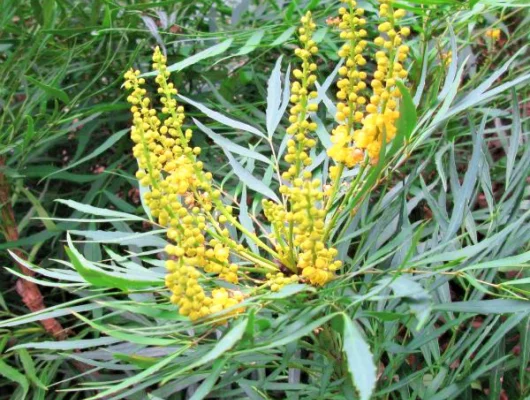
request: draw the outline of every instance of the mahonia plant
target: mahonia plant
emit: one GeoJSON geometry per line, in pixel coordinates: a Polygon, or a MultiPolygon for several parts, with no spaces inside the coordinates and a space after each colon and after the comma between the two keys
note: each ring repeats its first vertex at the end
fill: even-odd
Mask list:
{"type": "Polygon", "coordinates": [[[125,88],[131,91],[128,97],[133,117],[131,137],[135,144],[133,150],[139,166],[136,176],[142,186],[150,188],[143,198],[158,224],[167,228],[167,236],[171,244],[166,247],[168,257],[166,283],[172,294],[171,302],[178,305],[180,314],[195,320],[226,310],[229,316],[240,312],[245,290],[232,290],[225,287],[241,288],[257,282],[273,291],[280,290],[284,285],[299,281],[321,286],[332,280],[342,264],[337,258],[338,250],[328,245],[330,232],[337,218],[330,218],[332,206],[341,189],[344,171],[359,164],[369,165],[377,162],[384,141],[389,142],[395,137],[401,93],[395,82],[408,77],[404,64],[410,49],[401,42],[411,33],[408,27],[398,28],[397,22],[405,16],[405,10],[395,9],[389,0],[380,0],[378,35],[373,44],[377,49],[374,55],[376,69],[369,72],[366,50],[369,46],[363,9],[357,7],[355,0],[343,0],[337,23],[343,44],[338,53],[344,64],[339,70],[336,122],[328,155],[335,163],[330,168],[330,182],[326,185],[309,170],[312,163],[310,152],[318,144],[314,137],[318,125],[310,118],[318,109],[315,89],[317,65],[314,59],[319,50],[313,38],[316,27],[310,11],[302,17],[299,32],[300,47],[294,50],[300,64],[293,72],[294,79],[291,90],[287,151],[284,157],[287,167],[281,174],[282,181],[279,188],[283,201],[263,200],[264,215],[270,224],[269,244],[263,241],[239,223],[215,182],[211,172],[205,171],[203,162],[199,160],[201,148],[191,146],[192,130],[184,128],[185,119],[184,110],[176,101],[177,90],[169,80],[166,57],[156,47],[153,60],[161,106],[161,113],[155,109],[144,88],[145,82],[138,71],[130,70],[125,75],[125,88]],[[258,246],[266,255],[258,254],[232,238],[228,229],[229,225],[236,228],[258,246]],[[240,266],[243,260],[252,267],[240,266]],[[219,287],[218,280],[229,283],[219,287]]]}

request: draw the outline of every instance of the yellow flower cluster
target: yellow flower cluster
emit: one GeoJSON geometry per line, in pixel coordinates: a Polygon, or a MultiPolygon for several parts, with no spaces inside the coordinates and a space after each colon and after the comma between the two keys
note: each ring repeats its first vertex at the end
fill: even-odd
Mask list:
{"type": "Polygon", "coordinates": [[[441,56],[442,61],[444,66],[446,66],[446,67],[450,65],[452,61],[452,51],[447,51],[449,52],[442,53],[441,56]]]}
{"type": "Polygon", "coordinates": [[[488,29],[485,34],[485,36],[495,41],[499,40],[501,35],[501,30],[497,28],[498,29],[488,29]]]}
{"type": "Polygon", "coordinates": [[[354,137],[356,144],[359,148],[366,149],[370,158],[375,162],[378,158],[384,138],[388,142],[393,139],[396,133],[396,121],[399,117],[399,112],[397,111],[398,101],[401,95],[399,90],[396,86],[396,80],[407,78],[407,72],[402,64],[407,58],[409,51],[409,47],[402,44],[403,38],[410,34],[410,28],[404,27],[398,30],[396,22],[405,16],[406,12],[402,9],[393,10],[391,3],[385,0],[381,0],[380,11],[380,16],[384,21],[377,27],[381,35],[374,40],[375,45],[380,48],[375,55],[377,69],[374,73],[374,78],[370,83],[373,93],[370,98],[370,102],[366,107],[367,114],[362,122],[362,128],[354,133],[354,137]]]}
{"type": "Polygon", "coordinates": [[[312,181],[307,180],[297,179],[289,189],[292,207],[291,214],[294,222],[293,229],[294,240],[293,245],[300,249],[298,256],[298,261],[297,265],[298,269],[302,270],[302,276],[310,281],[310,283],[316,285],[323,285],[332,279],[334,275],[333,272],[340,268],[342,262],[333,260],[337,254],[337,250],[333,248],[326,248],[324,241],[325,221],[326,211],[320,206],[323,199],[323,194],[320,189],[321,183],[316,179],[312,181]]]}
{"type": "Polygon", "coordinates": [[[337,82],[338,90],[337,97],[340,101],[337,106],[337,116],[338,125],[332,132],[332,146],[327,153],[338,165],[330,169],[331,179],[338,179],[343,164],[350,168],[365,159],[365,150],[372,162],[377,161],[384,137],[388,143],[396,135],[396,121],[399,117],[398,102],[401,94],[396,86],[396,80],[407,78],[407,72],[403,65],[409,51],[408,46],[402,44],[404,38],[410,34],[410,29],[406,27],[398,28],[396,23],[406,15],[405,11],[401,9],[394,10],[389,0],[380,0],[380,12],[381,22],[378,27],[380,34],[373,42],[378,49],[375,54],[376,70],[370,83],[371,92],[368,98],[366,81],[367,73],[359,69],[366,64],[363,52],[367,46],[365,29],[360,28],[366,23],[363,9],[357,8],[355,0],[341,0],[347,6],[340,9],[341,19],[339,26],[341,38],[346,40],[338,55],[345,60],[345,65],[338,71],[342,78],[337,82]]]}
{"type": "Polygon", "coordinates": [[[268,273],[266,276],[268,280],[271,290],[275,292],[280,290],[284,286],[291,283],[295,283],[299,281],[299,276],[297,275],[285,276],[285,274],[281,272],[276,273],[268,273]]]}
{"type": "Polygon", "coordinates": [[[338,25],[343,43],[338,53],[344,63],[339,70],[336,121],[328,154],[337,164],[329,169],[333,187],[324,193],[321,179],[315,179],[308,168],[312,163],[310,153],[317,141],[312,137],[318,126],[310,117],[317,109],[315,85],[317,66],[313,59],[319,50],[313,38],[316,27],[310,11],[302,17],[299,32],[300,47],[294,51],[301,64],[293,73],[287,145],[285,160],[287,167],[281,175],[280,191],[283,202],[263,201],[264,214],[271,226],[271,247],[239,223],[232,215],[232,207],[223,204],[221,193],[214,185],[212,176],[198,159],[202,149],[191,146],[192,131],[184,127],[184,109],[176,101],[177,90],[170,82],[166,59],[157,47],[153,56],[153,67],[158,73],[156,79],[161,106],[161,114],[154,108],[144,89],[145,82],[138,71],[129,70],[125,75],[125,86],[130,92],[128,99],[133,117],[131,137],[135,144],[133,150],[139,166],[137,177],[141,185],[150,187],[144,198],[158,224],[166,227],[170,243],[165,249],[168,254],[166,284],[172,293],[171,302],[179,306],[180,313],[193,321],[230,308],[229,316],[241,312],[242,293],[213,285],[213,279],[236,285],[242,276],[247,280],[255,280],[255,275],[242,275],[233,257],[251,262],[245,270],[266,274],[265,286],[276,292],[287,284],[302,281],[321,286],[332,280],[342,264],[337,258],[338,251],[326,244],[334,221],[327,214],[338,190],[342,171],[368,159],[377,160],[384,140],[389,141],[395,136],[400,92],[395,82],[408,76],[403,64],[410,49],[401,41],[411,33],[408,27],[397,28],[397,22],[405,16],[405,10],[393,9],[390,0],[380,0],[380,36],[374,40],[376,69],[373,74],[366,70],[367,62],[364,53],[368,47],[364,9],[358,8],[355,0],[341,0],[340,17],[332,23],[338,25]],[[271,256],[270,260],[236,242],[225,227],[229,223],[271,256]]]}
{"type": "Polygon", "coordinates": [[[166,59],[157,47],[153,56],[153,68],[159,72],[156,78],[163,113],[166,117],[162,122],[159,118],[157,111],[153,108],[144,88],[145,80],[139,77],[139,71],[130,70],[125,75],[125,88],[132,91],[127,99],[132,105],[133,125],[131,129],[131,137],[135,144],[133,151],[139,165],[137,176],[141,185],[150,187],[150,191],[145,196],[145,201],[159,224],[168,227],[167,237],[174,243],[167,246],[166,251],[170,258],[166,264],[167,268],[166,285],[172,292],[171,301],[179,306],[180,313],[194,320],[233,306],[242,300],[241,293],[230,292],[223,288],[213,290],[210,298],[199,283],[202,275],[197,268],[202,268],[205,272],[213,274],[226,281],[234,284],[238,282],[238,266],[229,262],[230,248],[242,248],[228,238],[228,231],[220,226],[226,221],[226,214],[215,217],[212,213],[214,205],[228,215],[231,211],[230,207],[225,207],[220,200],[220,192],[212,188],[212,174],[203,170],[203,163],[195,157],[200,154],[200,147],[190,148],[192,130],[183,128],[184,110],[173,97],[178,92],[168,80],[170,74],[166,66],[166,59]],[[207,240],[208,233],[211,239],[207,240]]]}
{"type": "Polygon", "coordinates": [[[290,164],[289,169],[283,173],[282,177],[287,180],[293,180],[299,176],[304,166],[310,165],[312,161],[307,152],[308,150],[316,145],[316,141],[308,137],[308,133],[317,130],[317,124],[308,120],[310,112],[317,112],[317,104],[310,104],[310,100],[317,98],[317,92],[311,89],[318,78],[313,72],[317,70],[317,65],[311,61],[311,56],[318,52],[318,48],[312,38],[316,26],[311,17],[311,13],[308,12],[301,20],[303,26],[299,29],[301,48],[295,49],[295,55],[301,59],[301,69],[294,69],[293,74],[296,79],[292,85],[291,92],[292,94],[290,99],[293,104],[290,110],[290,115],[289,120],[291,124],[287,129],[287,133],[294,137],[287,144],[287,154],[285,157],[286,162],[290,164]]]}
{"type": "MultiPolygon", "coordinates": [[[[306,151],[315,146],[316,141],[309,137],[309,133],[316,130],[317,124],[309,120],[310,112],[317,112],[317,105],[309,100],[317,98],[317,93],[312,88],[316,80],[316,64],[311,60],[311,56],[317,53],[318,49],[312,37],[316,26],[309,11],[301,20],[302,26],[299,30],[301,47],[294,52],[301,60],[301,69],[295,69],[293,73],[295,80],[292,85],[291,107],[289,120],[291,124],[286,132],[292,137],[288,140],[286,160],[290,167],[281,176],[289,183],[280,187],[280,191],[287,200],[288,207],[267,200],[263,202],[265,215],[271,223],[275,236],[278,240],[277,250],[280,257],[279,261],[288,266],[295,275],[299,273],[312,284],[323,285],[333,278],[333,273],[342,263],[333,260],[337,253],[335,249],[326,247],[324,242],[325,220],[325,211],[322,204],[323,196],[320,181],[312,179],[312,173],[302,168],[311,165],[312,161],[306,151]]],[[[283,280],[271,277],[271,287],[278,288],[285,284],[283,280]]]]}
{"type": "MultiPolygon", "coordinates": [[[[338,163],[344,163],[349,169],[364,159],[363,152],[352,146],[352,134],[355,123],[360,123],[364,115],[363,111],[366,100],[362,93],[366,87],[367,72],[360,71],[360,67],[365,66],[367,61],[362,54],[368,44],[365,38],[368,32],[362,28],[367,22],[363,17],[364,9],[356,8],[356,0],[342,0],[346,7],[339,8],[340,20],[338,26],[340,30],[340,36],[345,42],[337,54],[344,60],[344,64],[338,71],[341,78],[337,84],[338,90],[337,95],[338,101],[336,118],[338,125],[332,132],[331,140],[333,144],[328,150],[328,155],[338,163]]],[[[331,175],[334,179],[338,173],[337,167],[331,167],[331,175]]]]}

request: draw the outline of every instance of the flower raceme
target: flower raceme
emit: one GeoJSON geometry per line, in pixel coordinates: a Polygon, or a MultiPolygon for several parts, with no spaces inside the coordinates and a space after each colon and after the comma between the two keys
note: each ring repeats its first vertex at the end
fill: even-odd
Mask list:
{"type": "Polygon", "coordinates": [[[354,0],[343,0],[337,23],[343,44],[338,53],[344,64],[339,70],[337,114],[328,155],[336,164],[330,168],[331,185],[324,185],[320,176],[313,176],[311,150],[319,144],[315,141],[316,122],[311,119],[318,108],[315,86],[317,66],[315,59],[319,49],[313,38],[316,26],[310,11],[303,16],[298,30],[300,45],[295,52],[301,63],[293,72],[287,146],[280,190],[283,202],[263,200],[263,214],[270,224],[268,244],[244,227],[232,215],[233,210],[200,159],[201,149],[192,145],[192,129],[186,129],[184,109],[176,101],[177,90],[170,81],[166,58],[157,47],[153,56],[160,110],[155,109],[144,87],[145,81],[138,71],[130,70],[125,75],[125,88],[130,91],[128,98],[133,118],[131,137],[134,143],[133,153],[138,162],[137,178],[142,186],[149,188],[144,199],[157,223],[166,228],[170,243],[165,249],[168,256],[166,285],[171,292],[171,302],[178,306],[180,314],[195,320],[223,311],[230,316],[242,311],[241,303],[253,285],[277,291],[287,284],[300,281],[321,286],[332,280],[342,264],[337,258],[338,251],[329,245],[329,233],[333,227],[329,206],[339,192],[342,171],[361,163],[369,164],[378,158],[383,140],[389,141],[395,136],[400,94],[395,82],[408,76],[403,64],[409,51],[402,41],[410,32],[407,27],[398,28],[396,24],[405,14],[403,10],[394,10],[390,2],[381,0],[380,8],[381,22],[378,27],[380,34],[373,42],[379,48],[375,54],[375,71],[369,72],[369,58],[365,53],[368,46],[368,36],[363,9],[357,8],[354,0]],[[230,224],[257,245],[261,252],[252,251],[231,237],[228,228],[230,224]]]}

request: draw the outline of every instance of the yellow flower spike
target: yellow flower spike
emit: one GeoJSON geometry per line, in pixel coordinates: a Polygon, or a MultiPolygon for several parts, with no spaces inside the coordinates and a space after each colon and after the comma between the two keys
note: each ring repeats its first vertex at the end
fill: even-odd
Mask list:
{"type": "Polygon", "coordinates": [[[362,93],[366,86],[365,79],[367,74],[358,69],[367,63],[362,54],[367,45],[367,41],[363,39],[367,34],[363,27],[367,21],[361,17],[364,13],[364,9],[356,7],[356,1],[352,0],[343,1],[347,7],[342,7],[339,11],[341,18],[339,25],[341,39],[346,39],[338,54],[344,61],[344,66],[339,69],[339,74],[342,78],[337,83],[338,90],[337,97],[340,101],[337,105],[338,110],[336,117],[339,124],[332,132],[331,140],[333,144],[328,150],[328,155],[339,165],[338,169],[334,167],[333,180],[338,181],[342,172],[342,164],[350,168],[364,159],[362,152],[350,148],[352,144],[354,127],[355,123],[362,119],[364,106],[366,100],[362,93]]]}
{"type": "MultiPolygon", "coordinates": [[[[166,285],[171,292],[171,302],[178,305],[180,313],[194,321],[231,308],[223,321],[244,310],[237,306],[243,299],[242,293],[212,286],[210,276],[235,284],[257,279],[240,272],[232,257],[238,257],[252,264],[243,268],[246,272],[270,272],[263,282],[272,292],[299,280],[321,287],[331,280],[342,263],[336,259],[338,251],[326,245],[335,218],[327,222],[327,214],[339,189],[343,170],[365,161],[376,162],[384,140],[390,141],[395,135],[401,94],[396,84],[398,79],[406,79],[407,71],[403,64],[410,50],[402,40],[410,34],[410,29],[395,24],[407,15],[405,11],[393,8],[389,0],[380,0],[379,36],[374,40],[377,50],[374,55],[376,67],[367,78],[365,53],[367,46],[364,12],[353,0],[341,0],[340,16],[333,24],[338,27],[343,44],[338,52],[344,63],[338,72],[336,126],[333,130],[328,154],[336,164],[330,168],[331,183],[323,187],[321,180],[315,180],[307,167],[311,165],[310,150],[318,144],[312,136],[318,125],[309,118],[317,110],[315,85],[317,65],[312,59],[319,50],[313,38],[316,27],[310,12],[303,16],[299,30],[300,47],[294,51],[301,64],[292,72],[295,80],[292,84],[287,147],[284,159],[288,165],[281,175],[283,179],[280,189],[284,203],[263,200],[263,212],[270,223],[272,249],[253,233],[248,231],[232,215],[232,208],[224,204],[221,191],[213,185],[212,176],[198,159],[202,149],[191,146],[192,130],[184,128],[184,109],[176,101],[177,90],[170,81],[165,57],[157,47],[153,56],[153,67],[158,73],[156,79],[163,118],[157,113],[143,86],[145,82],[138,71],[128,71],[125,75],[125,87],[130,93],[127,98],[133,118],[131,137],[134,142],[133,153],[138,160],[139,170],[136,175],[141,184],[150,188],[144,199],[159,224],[168,227],[167,236],[171,244],[165,247],[168,255],[166,285]],[[273,257],[271,261],[232,240],[229,226],[235,227],[273,257]]],[[[488,37],[497,38],[501,34],[492,32],[488,37]]]]}
{"type": "Polygon", "coordinates": [[[285,159],[293,168],[289,168],[283,175],[284,179],[289,180],[296,179],[300,174],[304,166],[310,164],[311,161],[307,152],[310,147],[311,140],[308,136],[310,132],[316,130],[316,124],[310,123],[308,120],[310,112],[317,112],[317,104],[310,104],[310,100],[317,97],[316,92],[312,89],[317,78],[313,73],[317,69],[317,65],[311,61],[311,57],[318,52],[318,48],[312,38],[316,25],[313,21],[311,12],[307,12],[301,19],[302,25],[299,29],[299,38],[301,46],[295,50],[295,54],[301,61],[301,69],[295,69],[292,74],[296,79],[292,84],[291,91],[292,95],[290,99],[293,104],[290,110],[290,119],[291,124],[287,129],[287,133],[293,136],[293,140],[289,140],[287,152],[285,159]]]}
{"type": "Polygon", "coordinates": [[[381,22],[377,29],[382,34],[373,41],[380,48],[375,54],[375,60],[377,65],[373,80],[370,83],[373,93],[366,108],[367,115],[362,119],[362,128],[354,133],[355,144],[358,148],[366,150],[369,157],[373,163],[377,161],[382,146],[383,136],[387,143],[393,139],[397,131],[396,122],[399,117],[398,107],[400,94],[396,86],[396,79],[406,79],[407,73],[402,63],[407,59],[410,50],[408,46],[402,44],[404,38],[410,34],[410,29],[406,27],[398,28],[395,24],[397,20],[402,19],[407,13],[401,9],[393,10],[391,2],[386,0],[381,2],[379,11],[381,18],[387,18],[387,21],[381,22]]]}
{"type": "Polygon", "coordinates": [[[240,296],[236,298],[223,289],[228,301],[222,303],[207,295],[199,283],[200,274],[198,267],[236,285],[238,281],[238,265],[229,262],[230,248],[245,254],[246,249],[225,236],[225,232],[219,225],[230,217],[231,208],[220,204],[220,193],[211,187],[212,174],[203,172],[203,163],[195,158],[200,154],[200,148],[191,148],[189,144],[192,137],[192,130],[183,130],[184,110],[173,97],[178,92],[168,80],[170,74],[166,66],[166,59],[157,47],[153,56],[153,66],[158,72],[156,79],[163,113],[169,115],[163,122],[159,120],[156,110],[151,108],[151,102],[142,86],[145,82],[138,71],[128,71],[125,75],[125,87],[133,92],[126,98],[132,105],[133,123],[131,137],[135,143],[133,152],[139,163],[138,178],[141,184],[151,188],[144,198],[152,213],[161,225],[169,226],[167,237],[177,245],[167,245],[166,252],[173,258],[166,262],[167,269],[166,284],[172,293],[171,301],[179,307],[179,312],[193,320],[205,317],[221,309],[231,307],[241,300],[240,296]],[[215,218],[212,214],[212,199],[223,214],[215,218]],[[214,239],[208,242],[205,236],[218,232],[221,241],[214,239]],[[182,203],[179,196],[185,196],[182,203]]]}
{"type": "MultiPolygon", "coordinates": [[[[283,285],[298,279],[297,274],[313,267],[316,271],[326,271],[325,275],[319,272],[317,280],[309,278],[310,283],[323,284],[333,277],[333,273],[327,273],[333,260],[334,249],[327,249],[323,240],[325,215],[323,200],[324,194],[319,180],[312,180],[311,172],[303,170],[304,166],[310,165],[312,161],[308,154],[308,150],[316,145],[316,141],[308,137],[309,133],[317,129],[317,125],[309,120],[309,113],[317,111],[317,104],[311,104],[309,100],[318,96],[312,89],[317,77],[312,73],[318,68],[310,59],[318,50],[312,36],[316,26],[309,12],[301,20],[302,26],[299,30],[301,47],[294,52],[301,59],[301,66],[292,72],[296,80],[292,85],[290,125],[286,132],[293,137],[288,141],[285,159],[289,165],[287,170],[281,175],[289,184],[280,186],[280,191],[287,200],[287,205],[275,203],[267,200],[263,202],[265,215],[271,224],[272,233],[277,240],[277,250],[280,256],[278,261],[285,265],[291,265],[292,277],[287,278],[280,274],[269,277],[269,283],[272,291],[280,290],[283,285]]],[[[352,51],[357,60],[361,57],[359,48],[367,43],[356,43],[352,51]]],[[[343,105],[338,107],[349,118],[349,111],[343,105]]],[[[345,19],[347,14],[343,13],[345,19]]]]}

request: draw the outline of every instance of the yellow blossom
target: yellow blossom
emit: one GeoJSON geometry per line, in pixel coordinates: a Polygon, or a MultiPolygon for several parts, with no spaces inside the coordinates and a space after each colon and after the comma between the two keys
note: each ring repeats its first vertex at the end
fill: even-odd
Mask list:
{"type": "Polygon", "coordinates": [[[145,81],[138,71],[129,70],[125,75],[125,87],[133,92],[126,98],[132,105],[133,125],[131,129],[131,137],[135,144],[133,151],[139,165],[137,176],[141,185],[151,188],[144,199],[159,224],[168,227],[167,235],[172,243],[165,248],[170,258],[166,263],[167,270],[166,285],[172,291],[171,301],[179,307],[179,313],[195,320],[234,305],[235,298],[223,288],[223,302],[220,297],[208,296],[199,281],[203,276],[199,269],[232,283],[238,283],[238,266],[229,260],[230,251],[236,249],[241,251],[242,247],[223,235],[224,231],[220,225],[226,221],[229,208],[224,206],[220,200],[219,192],[212,187],[212,175],[203,171],[203,163],[197,159],[201,149],[189,147],[193,131],[183,128],[185,116],[183,107],[178,105],[174,97],[178,92],[168,80],[170,74],[166,66],[166,59],[157,47],[153,56],[153,68],[159,72],[156,78],[162,111],[167,116],[162,122],[143,88],[145,81]],[[213,203],[226,213],[215,218],[212,213],[213,203]],[[211,229],[224,240],[206,237],[212,234],[211,229]],[[191,194],[190,201],[181,202],[181,196],[191,194]]]}
{"type": "Polygon", "coordinates": [[[499,40],[501,35],[501,30],[497,28],[495,29],[488,29],[485,34],[485,36],[495,41],[499,40]]]}

